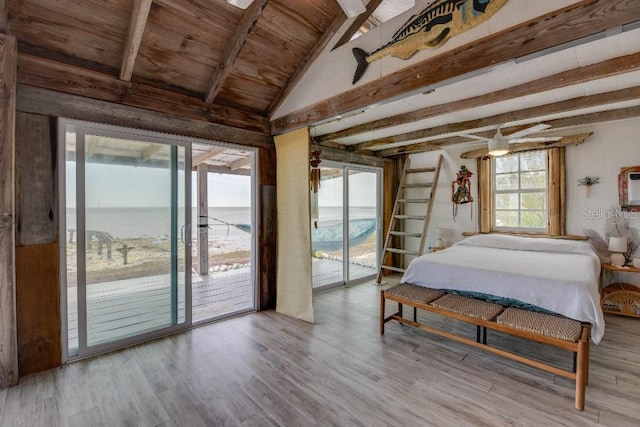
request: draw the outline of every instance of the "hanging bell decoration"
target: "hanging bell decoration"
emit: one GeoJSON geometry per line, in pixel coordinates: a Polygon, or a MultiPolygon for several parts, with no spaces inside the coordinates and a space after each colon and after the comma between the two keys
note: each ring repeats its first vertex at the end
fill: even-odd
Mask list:
{"type": "Polygon", "coordinates": [[[310,177],[310,190],[317,193],[320,187],[321,175],[321,171],[318,165],[321,163],[320,156],[322,154],[322,150],[315,148],[311,153],[310,166],[311,164],[310,177]]]}

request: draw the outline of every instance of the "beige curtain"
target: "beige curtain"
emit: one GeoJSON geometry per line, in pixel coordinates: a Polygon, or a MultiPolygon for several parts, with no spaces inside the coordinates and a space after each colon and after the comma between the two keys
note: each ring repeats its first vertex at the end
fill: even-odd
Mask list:
{"type": "Polygon", "coordinates": [[[277,171],[277,207],[278,229],[277,292],[276,311],[309,322],[314,323],[312,283],[310,217],[309,161],[310,155],[309,133],[307,128],[274,137],[276,149],[277,171]]]}

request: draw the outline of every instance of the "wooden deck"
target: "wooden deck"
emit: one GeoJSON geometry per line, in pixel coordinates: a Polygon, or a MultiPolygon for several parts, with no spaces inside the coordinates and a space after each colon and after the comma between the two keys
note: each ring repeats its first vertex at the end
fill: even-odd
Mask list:
{"type": "MultiPolygon", "coordinates": [[[[431,426],[557,426],[640,426],[640,337],[638,320],[606,314],[607,330],[601,343],[591,348],[590,376],[584,412],[573,410],[573,382],[452,341],[397,324],[389,325],[384,336],[378,335],[379,287],[366,283],[321,294],[315,298],[316,322],[315,326],[271,311],[251,314],[196,328],[191,331],[22,378],[18,386],[0,391],[0,426],[53,426],[130,425],[153,426],[313,426],[431,426]]],[[[522,350],[535,357],[571,366],[571,354],[521,339],[490,333],[489,339],[509,349],[522,350]]],[[[419,318],[473,337],[475,327],[420,311],[419,318]]]]}
{"type": "MultiPolygon", "coordinates": [[[[171,325],[169,282],[169,275],[158,275],[148,277],[89,285],[87,290],[88,332],[88,343],[91,345],[126,337],[171,325]]],[[[252,288],[251,271],[250,266],[201,276],[194,273],[192,278],[193,322],[209,319],[215,319],[255,309],[255,293],[252,288]]],[[[69,288],[68,296],[69,344],[70,348],[78,348],[78,330],[77,295],[74,288],[69,288]]],[[[184,287],[183,275],[179,281],[178,300],[178,323],[183,322],[185,314],[184,287]]]]}
{"type": "MultiPolygon", "coordinates": [[[[88,330],[88,344],[93,345],[131,336],[171,325],[169,282],[169,275],[158,275],[143,278],[131,279],[89,285],[87,290],[88,330]]],[[[252,287],[251,267],[245,267],[201,276],[194,273],[192,280],[193,310],[193,322],[224,317],[255,310],[255,293],[252,287]]],[[[322,289],[342,280],[342,262],[329,259],[314,259],[313,268],[313,277],[314,289],[322,289]]],[[[78,348],[78,328],[77,295],[74,288],[68,288],[69,349],[78,348]]],[[[351,277],[367,277],[377,273],[374,269],[351,263],[351,277]]],[[[184,277],[179,280],[178,323],[184,322],[184,277]]]]}
{"type": "MultiPolygon", "coordinates": [[[[343,265],[341,260],[334,260],[325,258],[321,259],[313,258],[312,270],[313,278],[313,286],[314,290],[319,290],[333,285],[342,283],[343,279],[343,265]]],[[[373,276],[377,273],[376,269],[358,264],[350,263],[349,268],[351,280],[357,280],[366,277],[373,276]]]]}

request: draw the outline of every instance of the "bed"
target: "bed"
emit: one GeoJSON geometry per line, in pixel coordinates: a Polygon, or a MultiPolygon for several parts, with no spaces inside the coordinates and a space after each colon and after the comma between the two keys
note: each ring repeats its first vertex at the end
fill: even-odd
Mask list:
{"type": "Polygon", "coordinates": [[[436,289],[461,291],[476,295],[481,294],[519,302],[563,315],[569,318],[591,324],[591,340],[598,344],[604,333],[604,319],[600,305],[599,285],[600,263],[598,256],[590,243],[583,241],[524,237],[491,234],[471,236],[444,250],[424,255],[412,260],[400,282],[436,289]]]}

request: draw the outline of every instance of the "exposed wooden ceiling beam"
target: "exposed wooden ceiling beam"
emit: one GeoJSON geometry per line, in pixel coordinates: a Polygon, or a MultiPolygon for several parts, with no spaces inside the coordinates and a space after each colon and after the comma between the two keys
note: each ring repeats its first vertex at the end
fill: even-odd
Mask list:
{"type": "Polygon", "coordinates": [[[251,156],[247,156],[234,161],[229,166],[230,170],[235,170],[243,168],[246,166],[251,164],[252,157],[251,156]]]}
{"type": "Polygon", "coordinates": [[[128,32],[124,48],[122,62],[120,70],[120,79],[126,81],[130,81],[132,76],[135,62],[141,42],[150,9],[152,4],[152,0],[135,0],[130,20],[128,32]]]}
{"type": "Polygon", "coordinates": [[[254,28],[267,4],[268,0],[255,0],[243,15],[237,28],[218,66],[214,71],[209,81],[208,88],[204,98],[205,102],[212,103],[216,97],[225,80],[232,71],[235,63],[250,34],[254,28]]]}
{"type": "MultiPolygon", "coordinates": [[[[509,143],[509,154],[519,152],[536,150],[549,148],[562,147],[569,145],[578,145],[582,143],[594,133],[592,132],[567,136],[560,138],[560,140],[552,142],[542,142],[520,143],[509,143]]],[[[462,153],[460,157],[466,159],[479,158],[488,156],[488,148],[483,148],[462,153]]]]}
{"type": "Polygon", "coordinates": [[[206,152],[195,157],[192,162],[192,167],[196,168],[195,167],[216,156],[226,151],[226,147],[213,147],[206,152]]]}
{"type": "Polygon", "coordinates": [[[271,116],[277,109],[291,92],[320,54],[322,53],[329,42],[347,19],[345,14],[341,12],[335,19],[316,44],[300,64],[292,76],[272,101],[267,110],[267,116],[271,116]]]}
{"type": "Polygon", "coordinates": [[[360,85],[355,88],[282,117],[272,122],[272,134],[279,134],[308,125],[321,120],[421,90],[431,85],[546,49],[640,20],[640,2],[633,2],[626,0],[585,0],[542,16],[460,47],[452,49],[433,58],[416,63],[404,69],[385,76],[370,83],[360,85]]]}
{"type": "Polygon", "coordinates": [[[640,69],[640,53],[636,53],[581,67],[561,72],[556,74],[509,88],[457,101],[432,106],[366,123],[328,134],[321,135],[314,138],[319,142],[323,142],[410,123],[429,118],[473,108],[548,91],[582,83],[635,71],[640,69]]]}
{"type": "Polygon", "coordinates": [[[553,103],[505,113],[463,122],[452,123],[378,139],[356,145],[355,151],[360,151],[390,144],[428,138],[440,135],[464,131],[468,133],[473,133],[473,129],[477,129],[491,126],[498,127],[506,123],[511,122],[531,119],[556,114],[574,111],[581,109],[611,104],[640,98],[640,86],[588,96],[579,97],[553,103]]]}
{"type": "MultiPolygon", "coordinates": [[[[163,89],[146,85],[122,81],[113,76],[29,55],[18,54],[18,82],[24,84],[106,101],[114,102],[183,117],[259,132],[265,134],[271,134],[268,119],[260,115],[217,104],[208,104],[199,99],[163,89]]],[[[216,138],[216,135],[209,135],[209,138],[216,138]]]]}
{"type": "Polygon", "coordinates": [[[368,20],[371,15],[377,8],[381,4],[383,0],[370,0],[366,7],[366,11],[363,13],[357,16],[353,22],[341,37],[332,49],[333,50],[341,46],[350,41],[353,36],[364,24],[368,20]]]}
{"type": "MultiPolygon", "coordinates": [[[[579,115],[553,120],[547,120],[543,123],[550,125],[553,130],[576,126],[581,126],[640,117],[640,106],[629,107],[579,115]]],[[[375,156],[388,157],[404,154],[413,154],[437,149],[462,143],[469,142],[468,138],[460,137],[452,137],[439,140],[420,143],[377,151],[375,152],[375,156]]],[[[503,128],[504,135],[507,135],[523,129],[524,126],[503,128]]],[[[494,136],[495,132],[485,132],[476,135],[488,137],[494,136]]]]}
{"type": "Polygon", "coordinates": [[[17,110],[24,112],[96,122],[107,123],[114,125],[182,135],[199,138],[210,139],[268,149],[273,149],[273,140],[270,135],[248,130],[157,111],[145,108],[139,108],[115,102],[107,102],[80,95],[76,95],[19,84],[17,110]]]}

